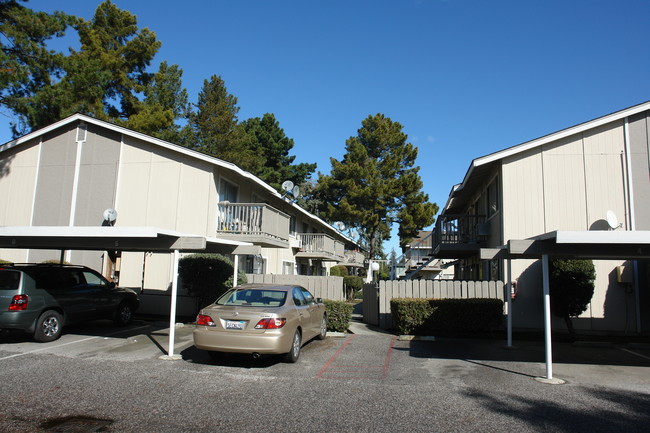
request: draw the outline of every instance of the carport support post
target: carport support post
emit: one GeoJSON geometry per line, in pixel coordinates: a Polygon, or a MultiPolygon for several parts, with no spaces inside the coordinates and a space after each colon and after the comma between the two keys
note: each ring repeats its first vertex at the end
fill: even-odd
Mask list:
{"type": "Polygon", "coordinates": [[[507,282],[506,291],[507,313],[507,347],[510,348],[512,347],[512,287],[512,263],[511,259],[506,260],[507,272],[507,282]]]}
{"type": "Polygon", "coordinates": [[[161,359],[170,360],[175,360],[182,359],[182,356],[174,354],[175,332],[176,309],[177,303],[178,279],[179,250],[174,250],[173,255],[173,270],[170,312],[169,331],[169,335],[168,354],[160,357],[161,359]]]}
{"type": "Polygon", "coordinates": [[[236,287],[238,282],[238,260],[239,256],[236,254],[234,254],[234,267],[233,265],[234,270],[233,283],[233,287],[236,287]]]}
{"type": "Polygon", "coordinates": [[[543,285],[544,311],[545,344],[546,370],[546,379],[550,380],[553,379],[552,374],[552,352],[551,329],[550,289],[549,276],[549,258],[548,254],[543,254],[542,259],[543,285]]]}

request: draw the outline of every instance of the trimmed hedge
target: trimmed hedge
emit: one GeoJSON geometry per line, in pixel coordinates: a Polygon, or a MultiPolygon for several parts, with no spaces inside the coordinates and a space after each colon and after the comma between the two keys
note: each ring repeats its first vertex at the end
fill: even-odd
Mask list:
{"type": "Polygon", "coordinates": [[[328,331],[339,332],[346,332],[352,319],[353,305],[340,301],[324,300],[326,308],[328,327],[328,331]]]}
{"type": "Polygon", "coordinates": [[[342,265],[335,265],[337,266],[333,266],[330,270],[330,276],[337,276],[344,277],[348,276],[348,272],[347,267],[346,267],[342,265]]]}
{"type": "Polygon", "coordinates": [[[346,291],[347,299],[350,300],[354,299],[355,292],[362,290],[363,286],[363,278],[356,276],[345,276],[344,279],[344,286],[346,287],[346,291]]]}
{"type": "Polygon", "coordinates": [[[503,302],[498,299],[483,299],[479,298],[461,299],[416,299],[396,298],[391,300],[391,307],[394,329],[399,334],[431,335],[435,334],[450,335],[483,333],[501,325],[503,320],[503,302]]]}

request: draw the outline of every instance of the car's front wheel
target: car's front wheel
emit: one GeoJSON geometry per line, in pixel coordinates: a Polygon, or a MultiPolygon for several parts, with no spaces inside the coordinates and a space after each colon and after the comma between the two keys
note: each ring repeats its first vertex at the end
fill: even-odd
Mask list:
{"type": "Polygon", "coordinates": [[[296,363],[300,355],[301,345],[301,332],[297,329],[293,337],[292,342],[291,348],[290,352],[285,355],[285,361],[291,363],[296,363]]]}
{"type": "Polygon", "coordinates": [[[326,338],[327,332],[327,319],[325,315],[323,315],[321,322],[319,335],[317,337],[318,340],[322,340],[326,338]]]}
{"type": "Polygon", "coordinates": [[[58,339],[61,335],[63,323],[62,321],[62,317],[57,311],[49,310],[45,312],[38,318],[34,334],[34,339],[39,342],[49,342],[58,339]]]}
{"type": "Polygon", "coordinates": [[[133,316],[133,307],[127,302],[122,302],[118,307],[115,312],[114,323],[119,326],[124,326],[128,325],[131,321],[133,316]]]}

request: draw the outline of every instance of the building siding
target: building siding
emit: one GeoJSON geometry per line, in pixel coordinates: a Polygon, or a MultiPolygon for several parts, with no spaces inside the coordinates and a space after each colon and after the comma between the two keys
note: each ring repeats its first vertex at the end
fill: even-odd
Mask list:
{"type": "MultiPolygon", "coordinates": [[[[503,188],[504,240],[528,238],[556,230],[605,230],[609,228],[605,219],[608,210],[612,210],[623,224],[623,229],[630,229],[626,226],[625,121],[615,121],[579,134],[555,141],[504,159],[502,163],[503,188]]],[[[576,329],[597,331],[602,330],[616,330],[623,331],[633,329],[633,301],[630,294],[616,282],[616,266],[621,265],[621,261],[602,261],[594,261],[596,269],[596,290],[588,310],[573,322],[576,329]],[[620,311],[626,311],[627,315],[621,315],[620,311]]],[[[519,293],[512,310],[514,325],[523,328],[537,328],[543,321],[543,312],[541,300],[541,266],[538,260],[514,260],[512,264],[513,276],[519,282],[519,293]]],[[[563,328],[565,323],[561,319],[553,318],[555,328],[563,328]]]]}
{"type": "Polygon", "coordinates": [[[76,149],[75,135],[76,129],[74,125],[68,125],[68,127],[57,134],[52,134],[44,137],[41,146],[39,168],[37,175],[34,209],[32,224],[36,226],[42,225],[57,226],[69,226],[70,218],[74,177],[75,173],[76,149]]]}
{"type": "Polygon", "coordinates": [[[635,230],[650,230],[650,181],[650,167],[649,169],[650,159],[649,151],[650,143],[650,129],[649,125],[650,121],[650,112],[646,112],[630,118],[629,123],[629,130],[630,144],[629,142],[632,179],[633,200],[635,207],[635,230]]]}

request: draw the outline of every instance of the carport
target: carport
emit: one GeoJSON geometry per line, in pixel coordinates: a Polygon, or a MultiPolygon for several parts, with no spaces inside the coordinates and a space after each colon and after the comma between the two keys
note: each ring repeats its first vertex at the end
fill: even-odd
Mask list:
{"type": "Polygon", "coordinates": [[[69,226],[0,226],[0,248],[27,249],[112,251],[146,252],[169,253],[173,255],[173,272],[170,313],[169,350],[164,359],[180,359],[180,356],[174,354],[176,307],[178,288],[178,266],[180,253],[187,252],[217,253],[234,255],[234,280],[236,284],[238,269],[238,254],[260,254],[260,247],[247,242],[233,241],[193,234],[182,233],[155,227],[126,227],[104,226],[93,227],[69,226]]]}
{"type": "MultiPolygon", "coordinates": [[[[549,257],[571,259],[612,260],[635,260],[650,258],[650,231],[612,231],[555,231],[531,238],[520,240],[511,240],[505,245],[499,248],[489,249],[481,249],[480,256],[482,260],[503,259],[507,260],[507,291],[512,285],[511,260],[522,259],[542,259],[542,266],[546,376],[538,379],[551,383],[563,383],[563,381],[553,378],[552,365],[551,318],[550,299],[549,272],[549,257]]],[[[638,267],[636,260],[633,269],[636,298],[637,329],[640,329],[640,311],[639,298],[638,267]]],[[[507,295],[507,329],[508,347],[512,347],[512,298],[507,295]]]]}

